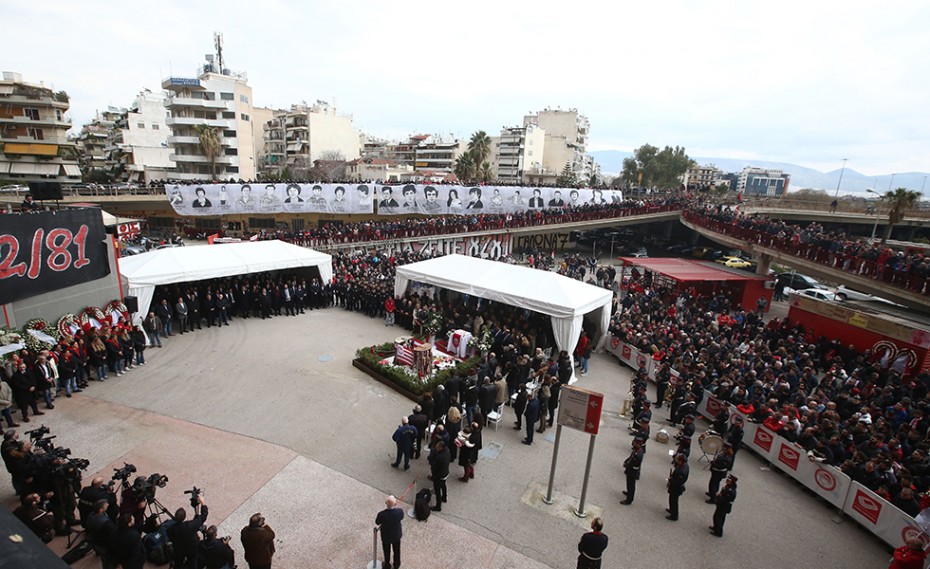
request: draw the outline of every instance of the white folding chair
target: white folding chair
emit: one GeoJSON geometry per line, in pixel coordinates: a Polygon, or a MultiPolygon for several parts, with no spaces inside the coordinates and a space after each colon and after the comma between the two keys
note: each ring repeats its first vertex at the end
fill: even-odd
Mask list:
{"type": "Polygon", "coordinates": [[[499,426],[503,419],[503,405],[497,405],[493,410],[489,412],[487,417],[487,421],[489,425],[493,423],[495,427],[495,431],[499,430],[499,426]]]}

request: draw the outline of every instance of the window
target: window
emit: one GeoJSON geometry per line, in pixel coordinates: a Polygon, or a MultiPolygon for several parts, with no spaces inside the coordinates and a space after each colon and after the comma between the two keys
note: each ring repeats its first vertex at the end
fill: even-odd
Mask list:
{"type": "Polygon", "coordinates": [[[274,218],[252,218],[250,217],[248,221],[248,225],[251,229],[262,228],[275,228],[275,222],[274,218]]]}
{"type": "Polygon", "coordinates": [[[145,129],[145,123],[143,122],[138,122],[137,125],[138,128],[141,129],[145,129]]]}
{"type": "Polygon", "coordinates": [[[56,109],[56,118],[58,121],[62,121],[63,120],[62,116],[63,117],[62,111],[60,109],[56,109]]]}
{"type": "Polygon", "coordinates": [[[199,229],[220,229],[220,220],[216,218],[195,218],[195,226],[199,229]]]}
{"type": "Polygon", "coordinates": [[[221,92],[220,94],[221,100],[227,101],[231,101],[234,100],[234,95],[233,93],[229,93],[221,92]]]}
{"type": "MultiPolygon", "coordinates": [[[[236,138],[236,131],[232,130],[224,130],[222,135],[226,138],[236,138]]],[[[223,117],[226,118],[228,117],[223,117]]]]}
{"type": "Polygon", "coordinates": [[[226,168],[226,172],[229,173],[235,174],[239,173],[239,170],[238,166],[229,166],[226,168]]]}
{"type": "Polygon", "coordinates": [[[160,128],[159,124],[155,123],[153,123],[151,128],[153,129],[151,130],[159,130],[160,128]]]}
{"type": "Polygon", "coordinates": [[[533,156],[533,150],[531,149],[529,150],[528,151],[528,156],[533,156]]]}
{"type": "Polygon", "coordinates": [[[225,111],[221,115],[223,119],[235,119],[236,117],[235,112],[231,112],[225,111]]]}
{"type": "Polygon", "coordinates": [[[249,115],[244,114],[240,114],[240,116],[241,120],[245,121],[249,121],[249,115]]]}
{"type": "Polygon", "coordinates": [[[39,110],[36,108],[23,108],[23,115],[33,120],[39,120],[39,110]]]}
{"type": "Polygon", "coordinates": [[[225,155],[228,156],[237,156],[238,154],[237,148],[226,148],[225,151],[225,155]]]}
{"type": "Polygon", "coordinates": [[[44,140],[43,130],[41,129],[29,127],[27,131],[28,132],[28,136],[35,140],[44,140]]]}
{"type": "Polygon", "coordinates": [[[247,96],[245,95],[240,95],[240,102],[247,104],[249,103],[249,100],[247,96]]]}

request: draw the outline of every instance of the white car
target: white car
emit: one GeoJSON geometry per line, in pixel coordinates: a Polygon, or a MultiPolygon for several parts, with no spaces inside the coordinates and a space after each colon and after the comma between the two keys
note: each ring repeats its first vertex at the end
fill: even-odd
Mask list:
{"type": "Polygon", "coordinates": [[[879,302],[898,306],[894,303],[878,297],[846,288],[842,285],[834,289],[808,289],[797,291],[786,288],[786,292],[793,292],[797,294],[821,300],[829,301],[844,302],[848,300],[871,302],[879,302]]]}
{"type": "Polygon", "coordinates": [[[21,192],[29,192],[28,186],[22,185],[9,185],[0,187],[0,193],[13,193],[18,194],[21,192]]]}
{"type": "Polygon", "coordinates": [[[794,290],[786,287],[785,292],[790,293],[792,292],[796,294],[825,301],[841,301],[845,299],[840,298],[836,292],[824,289],[818,289],[814,288],[801,290],[794,290]]]}

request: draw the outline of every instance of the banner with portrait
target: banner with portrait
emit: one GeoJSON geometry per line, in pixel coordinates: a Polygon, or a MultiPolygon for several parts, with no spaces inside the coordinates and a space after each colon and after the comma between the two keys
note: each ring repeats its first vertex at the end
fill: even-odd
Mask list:
{"type": "Polygon", "coordinates": [[[176,213],[187,216],[293,213],[368,214],[377,213],[383,215],[404,215],[417,214],[432,215],[492,213],[511,213],[592,205],[604,205],[623,202],[622,192],[616,190],[507,186],[470,186],[439,184],[405,184],[383,185],[353,184],[310,184],[259,183],[243,184],[165,185],[166,196],[176,213]]]}

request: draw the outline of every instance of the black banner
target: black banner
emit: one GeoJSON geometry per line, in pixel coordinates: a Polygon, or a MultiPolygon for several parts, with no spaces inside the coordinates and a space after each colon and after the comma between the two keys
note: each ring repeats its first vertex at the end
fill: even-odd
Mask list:
{"type": "Polygon", "coordinates": [[[16,300],[102,278],[109,274],[108,247],[100,209],[88,208],[19,215],[10,214],[0,215],[0,304],[5,304],[16,300]]]}

